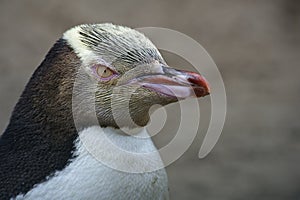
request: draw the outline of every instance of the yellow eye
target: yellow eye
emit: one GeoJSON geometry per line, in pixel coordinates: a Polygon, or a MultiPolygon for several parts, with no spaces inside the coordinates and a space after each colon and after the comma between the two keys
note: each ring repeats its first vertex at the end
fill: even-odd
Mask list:
{"type": "Polygon", "coordinates": [[[108,67],[102,66],[97,66],[97,70],[96,70],[99,77],[104,78],[108,78],[113,75],[113,73],[108,67]]]}

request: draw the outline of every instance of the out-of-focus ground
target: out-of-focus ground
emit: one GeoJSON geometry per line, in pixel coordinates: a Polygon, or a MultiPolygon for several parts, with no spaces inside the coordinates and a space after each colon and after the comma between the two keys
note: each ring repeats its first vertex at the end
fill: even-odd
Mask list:
{"type": "MultiPolygon", "coordinates": [[[[227,120],[221,137],[212,153],[201,161],[197,156],[205,132],[206,116],[209,111],[209,98],[201,99],[200,103],[204,122],[195,141],[186,153],[177,161],[167,168],[169,178],[171,199],[203,199],[207,200],[220,199],[234,200],[239,199],[270,199],[275,200],[300,199],[300,79],[300,2],[296,0],[259,0],[247,1],[229,0],[181,1],[177,0],[169,1],[119,1],[97,0],[77,1],[65,0],[43,1],[32,1],[0,0],[0,130],[3,131],[8,122],[11,111],[26,83],[49,49],[65,30],[77,24],[111,22],[132,27],[159,26],[177,30],[191,36],[206,48],[218,66],[225,83],[228,100],[227,120]]],[[[167,62],[179,68],[183,61],[165,53],[167,62]]],[[[179,121],[171,115],[164,132],[172,131],[179,121]]],[[[162,145],[168,137],[164,134],[160,134],[154,138],[158,145],[162,145]]],[[[175,110],[179,106],[171,105],[168,110],[175,110]]]]}

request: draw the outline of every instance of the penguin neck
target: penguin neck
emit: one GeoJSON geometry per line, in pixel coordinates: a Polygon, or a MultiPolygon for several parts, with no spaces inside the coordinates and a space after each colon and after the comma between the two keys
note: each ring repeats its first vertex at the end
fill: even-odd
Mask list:
{"type": "Polygon", "coordinates": [[[79,132],[79,137],[76,142],[77,143],[79,139],[88,150],[94,151],[94,150],[98,151],[99,149],[105,153],[111,153],[116,156],[120,155],[120,152],[113,153],[112,151],[127,151],[133,153],[147,153],[149,149],[148,150],[148,145],[152,144],[151,145],[151,152],[155,147],[145,127],[133,129],[126,129],[126,133],[118,128],[110,127],[102,127],[97,125],[88,127],[79,132]],[[109,150],[104,148],[109,147],[109,150]],[[112,149],[111,146],[115,146],[112,149]]]}
{"type": "MultiPolygon", "coordinates": [[[[73,143],[77,136],[77,132],[73,122],[72,107],[72,94],[73,78],[76,73],[76,66],[80,64],[73,61],[78,60],[76,55],[63,39],[59,39],[51,49],[44,60],[34,73],[25,88],[19,100],[14,109],[8,126],[1,138],[2,142],[8,145],[14,145],[18,147],[10,150],[17,151],[21,150],[28,153],[33,151],[38,150],[47,154],[62,152],[69,155],[64,155],[62,160],[64,160],[62,165],[66,164],[65,160],[68,158],[73,147],[73,143]]],[[[56,168],[60,168],[58,165],[56,168]]]]}
{"type": "Polygon", "coordinates": [[[157,149],[153,143],[151,137],[145,128],[140,128],[137,130],[127,130],[125,134],[119,129],[108,127],[104,128],[99,126],[92,126],[79,132],[79,137],[76,142],[76,150],[74,154],[79,157],[86,154],[85,152],[87,152],[104,165],[112,169],[119,171],[131,173],[143,173],[155,171],[164,167],[162,160],[157,149]]]}
{"type": "Polygon", "coordinates": [[[44,181],[56,171],[62,170],[70,161],[72,157],[72,153],[75,149],[74,142],[78,136],[73,120],[72,113],[72,105],[71,101],[72,97],[72,77],[76,72],[76,68],[67,67],[71,63],[75,66],[76,55],[71,48],[67,45],[65,40],[60,39],[51,49],[44,60],[34,73],[21,96],[14,110],[7,128],[1,137],[0,144],[0,168],[1,172],[0,179],[5,180],[7,184],[11,184],[13,187],[1,187],[4,191],[0,191],[1,194],[6,194],[12,197],[20,193],[25,193],[31,189],[34,185],[44,181]]]}

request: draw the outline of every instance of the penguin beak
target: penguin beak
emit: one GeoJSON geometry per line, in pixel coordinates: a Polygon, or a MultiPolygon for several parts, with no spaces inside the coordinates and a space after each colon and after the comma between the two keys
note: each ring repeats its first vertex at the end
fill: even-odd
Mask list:
{"type": "Polygon", "coordinates": [[[197,73],[188,71],[178,70],[168,67],[162,67],[163,73],[153,74],[144,75],[136,78],[137,83],[143,87],[164,95],[180,99],[184,99],[190,97],[203,97],[210,94],[210,88],[208,83],[206,79],[201,75],[197,73]]]}

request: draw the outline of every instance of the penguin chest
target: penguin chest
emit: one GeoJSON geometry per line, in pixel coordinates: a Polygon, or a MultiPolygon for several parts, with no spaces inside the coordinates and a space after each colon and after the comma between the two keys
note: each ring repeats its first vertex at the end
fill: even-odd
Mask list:
{"type": "MultiPolygon", "coordinates": [[[[82,140],[78,140],[76,146],[76,156],[69,165],[65,167],[62,171],[57,172],[46,181],[37,185],[26,194],[19,195],[16,199],[95,199],[99,200],[114,199],[114,200],[135,199],[151,200],[160,199],[168,199],[168,186],[167,175],[165,169],[160,169],[155,171],[142,173],[132,173],[120,171],[107,166],[103,164],[93,155],[88,151],[82,143],[82,140]]],[[[112,156],[106,153],[117,162],[125,162],[124,158],[117,155],[112,156]]],[[[143,145],[153,150],[154,146],[151,140],[150,144],[144,143],[143,145]]],[[[129,166],[144,163],[142,162],[136,162],[130,159],[129,166]]],[[[101,144],[101,141],[94,140],[97,144],[101,144]]],[[[126,141],[126,143],[134,143],[131,141],[126,141]]],[[[90,131],[88,135],[92,135],[90,131]]],[[[146,162],[145,166],[149,164],[146,162]]]]}
{"type": "Polygon", "coordinates": [[[139,174],[120,172],[105,166],[92,157],[88,157],[75,160],[67,167],[62,171],[55,174],[56,175],[47,181],[38,185],[30,191],[25,196],[19,196],[15,199],[95,199],[99,200],[104,199],[146,199],[166,199],[168,191],[167,184],[167,176],[165,170],[159,170],[154,172],[139,174]]]}

